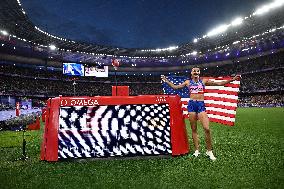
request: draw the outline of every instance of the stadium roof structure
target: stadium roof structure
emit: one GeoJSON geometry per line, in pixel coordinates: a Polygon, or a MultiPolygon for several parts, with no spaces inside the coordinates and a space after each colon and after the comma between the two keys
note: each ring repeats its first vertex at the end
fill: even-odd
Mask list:
{"type": "Polygon", "coordinates": [[[283,7],[270,11],[263,15],[248,15],[243,23],[233,28],[231,28],[222,34],[211,37],[208,36],[201,38],[197,41],[185,43],[176,48],[165,50],[156,51],[148,50],[124,48],[114,47],[75,41],[69,39],[65,39],[64,37],[55,36],[44,31],[37,27],[29,20],[28,16],[23,9],[19,0],[2,0],[0,4],[0,29],[4,29],[8,33],[27,40],[31,42],[31,45],[38,44],[47,46],[54,45],[60,49],[70,50],[72,52],[82,52],[100,54],[127,56],[133,56],[131,57],[140,56],[148,57],[159,56],[176,56],[190,53],[196,50],[199,52],[204,52],[209,49],[213,49],[219,46],[229,44],[244,37],[250,37],[257,33],[261,33],[275,27],[283,26],[284,22],[284,14],[283,7]]]}
{"type": "Polygon", "coordinates": [[[283,8],[282,8],[271,11],[267,14],[259,16],[257,16],[249,15],[245,21],[240,25],[229,29],[221,35],[217,36],[202,38],[196,43],[187,43],[183,45],[179,46],[179,53],[183,54],[187,52],[191,52],[192,50],[197,49],[201,51],[205,51],[208,49],[213,49],[217,46],[221,46],[232,43],[235,41],[242,39],[244,37],[250,37],[256,34],[262,33],[273,28],[279,27],[283,26],[284,22],[284,12],[283,8]]]}
{"type": "Polygon", "coordinates": [[[128,49],[106,46],[95,44],[89,44],[81,42],[76,42],[72,40],[68,40],[61,37],[50,35],[41,30],[32,23],[29,19],[27,15],[24,11],[19,0],[2,0],[0,4],[0,28],[7,30],[11,34],[16,36],[33,42],[37,44],[40,44],[48,46],[52,44],[59,48],[68,49],[72,51],[79,51],[88,52],[103,53],[112,54],[119,53],[119,54],[133,51],[132,49],[128,49]]]}

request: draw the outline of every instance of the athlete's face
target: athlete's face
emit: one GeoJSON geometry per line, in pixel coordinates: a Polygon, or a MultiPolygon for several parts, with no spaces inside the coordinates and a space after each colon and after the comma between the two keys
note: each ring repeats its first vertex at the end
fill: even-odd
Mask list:
{"type": "Polygon", "coordinates": [[[192,68],[191,75],[191,76],[197,78],[195,77],[199,77],[200,73],[200,69],[198,68],[192,68]]]}

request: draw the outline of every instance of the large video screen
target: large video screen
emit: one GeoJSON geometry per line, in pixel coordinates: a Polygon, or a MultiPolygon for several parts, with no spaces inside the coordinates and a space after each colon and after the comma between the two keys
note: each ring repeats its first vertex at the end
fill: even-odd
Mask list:
{"type": "Polygon", "coordinates": [[[63,63],[63,74],[73,76],[84,76],[84,66],[82,64],[72,63],[63,63]]]}
{"type": "Polygon", "coordinates": [[[85,76],[103,77],[108,77],[108,66],[86,66],[85,69],[85,76]]]}

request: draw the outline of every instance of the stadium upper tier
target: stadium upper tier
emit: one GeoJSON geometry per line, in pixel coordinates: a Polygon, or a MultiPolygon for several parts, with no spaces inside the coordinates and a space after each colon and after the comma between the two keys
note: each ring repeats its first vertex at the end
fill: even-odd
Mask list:
{"type": "MultiPolygon", "coordinates": [[[[2,0],[0,4],[0,29],[2,33],[1,39],[8,35],[10,39],[13,38],[22,40],[35,48],[49,48],[47,47],[55,48],[60,51],[77,53],[80,52],[85,54],[98,55],[105,55],[139,57],[166,57],[164,58],[191,55],[201,55],[218,50],[225,49],[237,43],[242,44],[261,39],[266,40],[268,36],[275,32],[283,32],[284,20],[284,15],[283,6],[268,12],[263,15],[250,15],[244,18],[241,24],[234,27],[231,27],[221,34],[212,36],[217,31],[213,31],[193,42],[186,42],[178,47],[174,48],[153,50],[149,49],[133,49],[105,46],[98,44],[90,44],[74,41],[71,39],[65,39],[64,36],[57,36],[50,34],[33,24],[29,19],[23,8],[22,8],[20,0],[2,0]]],[[[283,39],[283,33],[280,37],[283,39]]]]}

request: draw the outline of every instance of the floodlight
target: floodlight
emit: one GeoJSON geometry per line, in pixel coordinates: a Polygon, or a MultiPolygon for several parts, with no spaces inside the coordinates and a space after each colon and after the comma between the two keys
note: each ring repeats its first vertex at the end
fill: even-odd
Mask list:
{"type": "Polygon", "coordinates": [[[1,33],[6,36],[8,35],[8,32],[4,30],[2,30],[1,33]]]}
{"type": "Polygon", "coordinates": [[[207,36],[209,37],[222,33],[226,31],[229,26],[230,25],[222,25],[214,29],[209,32],[208,32],[207,36]]]}
{"type": "Polygon", "coordinates": [[[51,45],[49,46],[50,50],[55,50],[56,48],[56,46],[55,45],[51,45]]]}
{"type": "Polygon", "coordinates": [[[261,15],[269,11],[269,7],[268,6],[264,6],[256,10],[253,14],[254,15],[261,15]]]}
{"type": "Polygon", "coordinates": [[[284,5],[284,1],[282,0],[274,0],[269,6],[269,8],[276,8],[281,6],[284,5]]]}
{"type": "Polygon", "coordinates": [[[254,15],[264,15],[262,14],[266,13],[271,9],[277,8],[283,5],[284,5],[284,1],[282,0],[275,0],[269,4],[263,6],[256,10],[253,14],[254,15]]]}
{"type": "Polygon", "coordinates": [[[166,49],[168,50],[173,50],[178,48],[178,46],[170,46],[170,47],[166,49]]]}
{"type": "Polygon", "coordinates": [[[243,20],[243,18],[239,17],[235,19],[231,22],[232,27],[233,26],[236,26],[242,24],[243,20]]]}
{"type": "Polygon", "coordinates": [[[195,43],[199,40],[196,38],[192,41],[195,43]]]}

